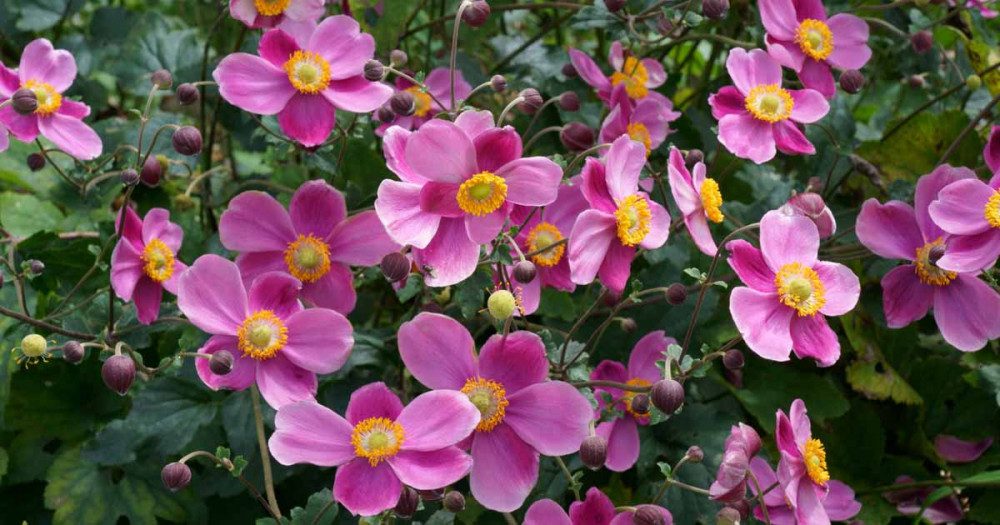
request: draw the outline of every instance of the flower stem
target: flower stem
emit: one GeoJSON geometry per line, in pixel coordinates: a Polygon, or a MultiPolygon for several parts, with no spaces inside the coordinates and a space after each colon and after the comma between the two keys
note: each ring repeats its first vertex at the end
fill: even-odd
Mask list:
{"type": "Polygon", "coordinates": [[[257,439],[261,457],[265,488],[267,498],[272,514],[280,518],[281,514],[277,501],[275,493],[270,459],[265,432],[260,400],[260,394],[257,386],[254,383],[251,387],[251,396],[256,428],[257,439]]]}

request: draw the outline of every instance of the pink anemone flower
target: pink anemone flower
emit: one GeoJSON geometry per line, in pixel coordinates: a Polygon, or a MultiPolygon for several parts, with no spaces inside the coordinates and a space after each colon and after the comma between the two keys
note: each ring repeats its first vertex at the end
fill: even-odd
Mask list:
{"type": "Polygon", "coordinates": [[[662,66],[658,61],[648,58],[640,59],[626,54],[621,43],[616,41],[611,44],[608,59],[614,70],[610,76],[606,76],[595,62],[587,54],[575,49],[569,49],[570,59],[580,78],[596,90],[600,99],[607,103],[611,103],[614,88],[620,85],[624,86],[628,98],[637,102],[644,100],[652,101],[666,119],[675,120],[669,117],[674,114],[672,102],[665,96],[652,90],[665,83],[667,76],[662,66]]]}
{"type": "Polygon", "coordinates": [[[335,124],[335,109],[363,113],[375,110],[389,99],[393,89],[381,83],[368,81],[363,76],[363,65],[373,57],[375,44],[370,34],[361,33],[358,23],[350,17],[339,15],[326,18],[316,27],[306,46],[300,47],[292,36],[280,29],[269,30],[260,40],[257,56],[245,53],[236,53],[226,56],[212,73],[221,95],[226,101],[246,111],[263,115],[275,115],[283,132],[306,147],[318,146],[327,139],[335,124]]]}
{"type": "MultiPolygon", "coordinates": [[[[564,510],[554,501],[550,499],[538,500],[530,506],[524,518],[523,525],[630,525],[634,523],[632,511],[617,512],[615,506],[608,496],[595,487],[591,487],[587,492],[583,501],[575,501],[570,505],[568,513],[564,510]]],[[[663,525],[672,525],[672,515],[664,508],[653,505],[644,505],[640,507],[651,507],[660,513],[663,525]]]]}
{"type": "MultiPolygon", "coordinates": [[[[23,142],[32,142],[40,135],[53,143],[61,150],[79,160],[89,160],[97,157],[102,151],[101,139],[94,130],[81,121],[91,113],[87,105],[64,97],[63,93],[71,86],[77,74],[75,58],[67,50],[55,50],[48,39],[40,38],[31,42],[25,47],[17,70],[12,70],[0,65],[0,101],[8,100],[18,89],[28,89],[34,92],[38,101],[37,109],[29,115],[19,115],[10,104],[0,109],[0,123],[17,139],[23,142]]],[[[6,133],[0,128],[0,143],[7,144],[6,133]]]]}
{"type": "Polygon", "coordinates": [[[123,212],[125,216],[120,238],[112,254],[111,265],[111,283],[116,295],[124,301],[134,301],[138,322],[148,325],[157,319],[164,289],[173,294],[177,293],[178,279],[188,267],[176,258],[183,239],[183,231],[180,226],[169,221],[169,211],[161,208],[151,209],[142,220],[131,207],[126,207],[116,220],[116,230],[123,212]]]}
{"type": "Polygon", "coordinates": [[[429,388],[461,391],[483,414],[475,432],[466,442],[471,448],[473,463],[470,479],[471,492],[477,501],[493,511],[510,512],[520,507],[537,482],[540,455],[559,456],[576,452],[589,432],[592,413],[590,403],[572,386],[565,382],[547,380],[549,364],[542,341],[535,333],[519,331],[491,336],[476,357],[474,339],[464,326],[447,316],[423,312],[401,326],[398,333],[398,342],[401,358],[413,377],[429,388]]]}
{"type": "Polygon", "coordinates": [[[706,168],[703,162],[697,162],[693,168],[693,173],[688,170],[682,155],[677,148],[671,147],[668,163],[668,182],[675,201],[682,214],[685,225],[695,244],[701,252],[709,256],[714,256],[718,249],[709,228],[709,222],[720,223],[725,219],[721,209],[723,200],[717,181],[706,176],[706,168]]]}
{"type": "Polygon", "coordinates": [[[317,20],[324,15],[325,10],[324,5],[326,0],[230,0],[229,5],[230,14],[233,18],[242,22],[250,28],[266,28],[273,27],[287,20],[295,22],[308,22],[317,20]]]}
{"type": "MultiPolygon", "coordinates": [[[[919,513],[922,521],[933,524],[957,523],[962,521],[964,517],[964,511],[962,503],[954,492],[925,507],[924,503],[930,495],[940,488],[939,487],[927,487],[898,490],[884,493],[883,497],[891,503],[895,504],[897,512],[905,516],[915,516],[919,513]]],[[[903,475],[896,478],[894,484],[907,484],[915,481],[912,477],[903,475]]]]}
{"type": "MultiPolygon", "coordinates": [[[[982,17],[989,19],[997,17],[1000,13],[996,10],[990,7],[993,2],[992,0],[964,0],[964,6],[968,9],[977,9],[982,17]]],[[[961,3],[957,0],[948,0],[948,4],[951,6],[956,6],[961,3]]]]}
{"type": "Polygon", "coordinates": [[[670,220],[668,212],[639,187],[639,177],[646,162],[645,147],[627,137],[618,137],[602,160],[588,157],[582,173],[584,196],[591,207],[579,215],[570,236],[573,241],[569,246],[569,261],[572,281],[578,284],[588,284],[598,277],[603,284],[616,295],[624,291],[637,246],[646,249],[657,249],[665,243],[669,234],[670,220]]]}
{"type": "Polygon", "coordinates": [[[317,388],[316,374],[328,374],[340,369],[349,356],[353,345],[352,325],[344,316],[333,310],[318,308],[304,310],[298,300],[301,282],[282,272],[271,272],[260,275],[247,289],[235,263],[212,254],[201,256],[181,277],[178,286],[178,307],[195,326],[212,335],[198,353],[209,354],[224,350],[230,352],[234,359],[232,370],[226,375],[217,375],[210,370],[208,358],[196,359],[196,369],[203,382],[212,389],[244,390],[255,383],[268,404],[276,409],[286,404],[313,398],[317,388]]]}
{"type": "Polygon", "coordinates": [[[983,151],[983,157],[990,171],[996,176],[1000,171],[1000,125],[993,125],[988,139],[983,151]]]}
{"type": "Polygon", "coordinates": [[[401,181],[383,180],[379,187],[375,208],[390,237],[400,244],[413,246],[415,262],[421,267],[429,267],[425,282],[431,286],[445,286],[457,283],[472,275],[478,263],[480,245],[492,241],[504,226],[513,205],[540,206],[552,203],[557,195],[563,169],[546,157],[522,157],[522,139],[512,126],[495,127],[490,112],[468,111],[462,113],[454,123],[434,118],[413,132],[393,126],[386,133],[382,144],[388,167],[400,177],[401,181]]]}
{"type": "Polygon", "coordinates": [[[860,294],[860,284],[856,275],[847,267],[838,263],[818,261],[819,235],[815,224],[805,216],[791,215],[779,209],[765,214],[760,223],[760,250],[743,240],[731,241],[725,246],[730,253],[729,264],[746,286],[733,289],[730,299],[730,311],[735,324],[750,349],[763,358],[775,361],[787,361],[792,351],[800,358],[811,357],[824,367],[834,364],[840,356],[840,343],[826,321],[826,316],[840,316],[854,309],[860,294]]]}
{"type": "Polygon", "coordinates": [[[709,488],[709,496],[713,500],[725,503],[737,504],[746,498],[747,481],[750,465],[750,461],[761,449],[761,439],[753,427],[740,423],[731,427],[730,435],[725,439],[723,456],[715,479],[709,488]]]}
{"type": "MultiPolygon", "coordinates": [[[[632,468],[638,459],[640,448],[638,427],[648,425],[650,418],[650,412],[637,412],[632,406],[632,400],[638,393],[611,387],[595,387],[594,392],[599,403],[594,416],[598,418],[610,408],[620,411],[620,415],[599,424],[596,429],[596,433],[607,440],[607,453],[605,466],[612,471],[623,472],[632,468]]],[[[590,375],[591,380],[607,380],[640,387],[648,387],[663,377],[663,373],[656,363],[665,359],[665,353],[668,346],[677,342],[661,330],[649,333],[639,340],[632,349],[627,367],[616,361],[602,360],[590,375]]]]}
{"type": "Polygon", "coordinates": [[[734,85],[724,87],[709,97],[712,114],[719,121],[718,140],[733,154],[760,164],[771,160],[778,150],[790,155],[815,153],[815,149],[797,125],[816,122],[828,113],[829,105],[821,93],[812,89],[790,90],[781,87],[782,82],[781,67],[763,50],[755,49],[748,52],[740,47],[730,50],[726,66],[734,85]]]}
{"type": "MultiPolygon", "coordinates": [[[[424,81],[427,91],[398,75],[395,79],[395,91],[400,92],[409,92],[414,98],[414,113],[409,116],[396,116],[393,120],[381,123],[376,130],[377,136],[383,136],[386,130],[391,126],[399,126],[408,130],[415,130],[441,112],[451,110],[450,76],[449,68],[436,68],[429,73],[424,81]]],[[[455,82],[455,101],[463,100],[470,95],[472,89],[460,71],[456,71],[455,82]]]]}
{"type": "MultiPolygon", "coordinates": [[[[796,511],[789,507],[781,490],[772,490],[764,495],[764,503],[767,507],[768,517],[772,525],[825,525],[833,521],[848,521],[860,512],[861,503],[856,500],[854,491],[846,484],[837,480],[830,480],[826,483],[825,490],[818,491],[819,502],[822,513],[818,512],[818,508],[813,507],[814,514],[801,518],[796,511]]],[[[778,476],[769,464],[761,457],[754,457],[750,463],[750,468],[760,486],[760,490],[764,490],[778,482],[778,476]]],[[[763,510],[755,506],[754,515],[759,521],[764,521],[763,510]]],[[[750,484],[750,489],[755,497],[758,491],[754,484],[750,484]]]]}
{"type": "Polygon", "coordinates": [[[883,307],[887,324],[891,328],[901,328],[922,318],[933,308],[935,322],[946,342],[963,351],[973,351],[983,348],[990,339],[1000,337],[1000,317],[994,314],[1000,310],[1000,295],[987,284],[977,278],[978,272],[957,272],[943,269],[937,264],[954,250],[953,239],[932,220],[929,208],[942,189],[953,182],[976,177],[972,170],[944,165],[917,180],[913,207],[901,201],[889,201],[883,205],[871,198],[864,203],[856,221],[856,234],[861,243],[878,256],[888,259],[899,259],[911,262],[889,271],[882,279],[883,307]]]}
{"type": "Polygon", "coordinates": [[[620,136],[627,136],[645,146],[647,156],[661,145],[670,132],[669,123],[679,118],[681,113],[671,110],[664,114],[658,102],[649,99],[645,99],[633,104],[627,95],[624,85],[620,84],[613,89],[610,105],[612,109],[602,124],[599,135],[602,143],[611,143],[620,136]]]}
{"type": "Polygon", "coordinates": [[[337,467],[333,488],[334,499],[355,515],[372,516],[394,507],[400,498],[404,484],[419,490],[440,489],[465,477],[472,465],[472,459],[455,445],[474,430],[480,418],[479,412],[466,396],[454,391],[436,390],[419,395],[404,407],[399,398],[383,382],[367,385],[353,392],[343,417],[311,400],[285,405],[278,410],[275,420],[275,431],[268,443],[271,452],[279,463],[286,465],[305,463],[326,467],[337,467]]]}
{"type": "Polygon", "coordinates": [[[987,183],[977,178],[966,178],[956,181],[941,189],[935,201],[930,204],[928,211],[933,222],[951,237],[947,253],[938,260],[936,265],[942,269],[958,272],[974,272],[992,267],[1000,255],[1000,171],[987,183]]]}
{"type": "Polygon", "coordinates": [[[973,441],[967,441],[951,435],[941,434],[934,437],[934,448],[938,455],[947,462],[957,464],[974,462],[991,447],[994,441],[993,437],[987,437],[981,440],[973,441]]]}
{"type": "Polygon", "coordinates": [[[869,27],[865,21],[854,15],[842,13],[827,18],[825,9],[821,0],[761,0],[759,4],[762,22],[767,33],[766,39],[768,52],[778,63],[795,71],[804,87],[818,91],[828,99],[834,96],[836,89],[831,67],[842,70],[863,68],[873,54],[868,45],[869,27]]]}
{"type": "Polygon", "coordinates": [[[348,217],[344,196],[323,180],[303,183],[293,196],[287,212],[270,194],[256,191],[243,192],[232,200],[220,219],[219,232],[221,242],[227,249],[240,252],[236,262],[246,285],[266,272],[279,271],[290,274],[302,283],[302,297],[314,305],[335,310],[346,315],[353,310],[356,298],[350,265],[371,266],[379,263],[383,256],[400,248],[386,233],[375,212],[370,210],[348,217]]]}

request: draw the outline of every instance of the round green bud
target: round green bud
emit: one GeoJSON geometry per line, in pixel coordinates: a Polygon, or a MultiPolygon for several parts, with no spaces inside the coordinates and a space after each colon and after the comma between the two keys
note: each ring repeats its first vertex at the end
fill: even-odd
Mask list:
{"type": "Polygon", "coordinates": [[[974,74],[970,74],[965,81],[967,89],[974,91],[979,89],[982,85],[982,78],[978,75],[974,74]]]}

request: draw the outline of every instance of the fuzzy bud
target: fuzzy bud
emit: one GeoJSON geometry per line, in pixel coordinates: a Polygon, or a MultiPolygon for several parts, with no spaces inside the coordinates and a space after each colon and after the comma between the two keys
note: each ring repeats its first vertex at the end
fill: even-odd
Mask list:
{"type": "Polygon", "coordinates": [[[43,274],[45,269],[45,264],[41,261],[36,259],[32,259],[27,261],[27,265],[30,272],[33,276],[38,276],[43,274]]]}
{"type": "Polygon", "coordinates": [[[914,74],[907,77],[906,81],[909,86],[914,89],[919,89],[925,87],[926,83],[923,76],[914,74]]]}
{"type": "Polygon", "coordinates": [[[172,74],[166,69],[160,69],[155,71],[151,75],[151,83],[160,89],[168,89],[171,87],[173,80],[172,74]]]}
{"type": "Polygon", "coordinates": [[[392,111],[398,115],[403,116],[409,116],[413,114],[415,110],[415,99],[412,93],[405,91],[398,91],[390,97],[389,105],[392,111]]]}
{"type": "Polygon", "coordinates": [[[672,414],[678,410],[684,402],[685,396],[683,385],[677,381],[672,379],[662,379],[653,384],[650,393],[651,400],[656,407],[664,413],[668,415],[672,414]]]}
{"type": "Polygon", "coordinates": [[[513,274],[514,279],[523,284],[531,283],[535,278],[537,274],[537,270],[535,264],[528,260],[522,260],[514,265],[513,274]]]}
{"type": "Polygon", "coordinates": [[[635,320],[631,318],[621,318],[619,321],[621,329],[626,332],[630,333],[634,332],[637,328],[637,324],[635,320]]]}
{"type": "Polygon", "coordinates": [[[636,509],[633,518],[634,525],[664,525],[665,521],[661,512],[660,509],[653,505],[639,505],[636,509]]]}
{"type": "Polygon", "coordinates": [[[683,155],[685,163],[688,167],[692,167],[696,164],[704,161],[704,154],[702,150],[698,149],[690,149],[683,155]]]}
{"type": "Polygon", "coordinates": [[[561,71],[564,76],[568,78],[574,78],[578,76],[578,72],[571,62],[566,62],[562,67],[561,71]]]}
{"type": "Polygon", "coordinates": [[[696,445],[692,445],[687,451],[685,455],[690,463],[699,463],[703,461],[704,457],[704,453],[702,449],[696,445]]]}
{"type": "Polygon", "coordinates": [[[544,102],[543,98],[537,89],[531,88],[526,88],[520,92],[520,96],[523,97],[523,101],[518,104],[518,109],[526,114],[531,115],[537,112],[541,107],[544,102]]]}
{"type": "Polygon", "coordinates": [[[566,111],[577,111],[580,107],[580,101],[578,96],[575,92],[567,91],[560,95],[558,103],[560,108],[566,111]]]}
{"type": "Polygon", "coordinates": [[[390,64],[396,67],[403,66],[408,62],[408,55],[403,51],[399,49],[395,49],[391,51],[389,56],[390,60],[390,64]]]}
{"type": "Polygon", "coordinates": [[[458,491],[452,490],[445,494],[442,504],[445,510],[452,513],[458,513],[465,509],[466,503],[464,495],[458,491]]]}
{"type": "Polygon", "coordinates": [[[505,91],[507,88],[507,82],[504,76],[500,75],[495,75],[491,77],[490,84],[492,90],[497,93],[505,91]]]}
{"type": "Polygon", "coordinates": [[[658,33],[662,36],[668,36],[674,32],[675,26],[673,22],[669,18],[662,14],[660,14],[655,21],[655,26],[658,33]]]}
{"type": "Polygon", "coordinates": [[[178,102],[182,105],[190,105],[199,101],[200,97],[200,92],[197,87],[190,83],[184,83],[179,85],[175,92],[178,102]]]}
{"type": "Polygon", "coordinates": [[[739,525],[742,517],[737,509],[727,506],[719,510],[716,516],[716,525],[739,525]]]}
{"type": "Polygon", "coordinates": [[[151,155],[145,161],[139,174],[139,179],[148,186],[153,187],[157,186],[160,182],[163,172],[163,166],[155,156],[151,155]]]}
{"type": "Polygon", "coordinates": [[[844,71],[840,76],[839,83],[844,91],[850,94],[855,94],[861,91],[865,87],[866,80],[863,74],[859,71],[854,69],[844,71]]]}
{"type": "Polygon", "coordinates": [[[23,115],[28,115],[34,113],[38,106],[37,95],[33,90],[25,88],[17,89],[12,96],[12,105],[16,113],[23,115]]]}
{"type": "Polygon", "coordinates": [[[646,414],[649,412],[650,404],[650,399],[648,394],[638,393],[632,397],[630,404],[632,411],[638,414],[646,414]]]}
{"type": "Polygon", "coordinates": [[[363,73],[365,79],[372,82],[377,82],[382,80],[384,73],[384,66],[380,61],[372,59],[366,62],[364,66],[363,73]]]}
{"type": "Polygon", "coordinates": [[[607,455],[607,439],[598,435],[591,435],[584,439],[580,448],[580,455],[582,463],[589,468],[593,470],[599,470],[605,463],[607,455]]]}
{"type": "Polygon", "coordinates": [[[684,303],[687,297],[687,289],[683,284],[677,283],[672,283],[665,292],[668,303],[675,306],[684,303]]]}
{"type": "Polygon", "coordinates": [[[737,349],[730,349],[723,355],[722,360],[725,367],[730,370],[741,369],[745,364],[745,358],[743,353],[737,349]]]}
{"type": "Polygon", "coordinates": [[[488,19],[491,12],[489,4],[483,0],[474,0],[466,7],[462,13],[462,20],[468,25],[472,27],[480,27],[485,24],[488,19]]]}
{"type": "Polygon", "coordinates": [[[396,116],[389,105],[385,104],[378,109],[376,113],[377,118],[380,122],[385,123],[389,123],[395,120],[396,116]]]}
{"type": "Polygon", "coordinates": [[[707,18],[714,20],[722,20],[726,15],[730,6],[729,0],[702,0],[702,14],[707,18]]]}
{"type": "Polygon", "coordinates": [[[36,334],[29,334],[22,339],[21,344],[21,351],[26,357],[33,358],[39,357],[46,353],[47,349],[47,341],[43,336],[36,334]]]}
{"type": "Polygon", "coordinates": [[[421,490],[417,491],[419,495],[420,499],[426,502],[430,502],[439,501],[443,499],[444,495],[444,489],[433,489],[431,490],[421,490]]]}
{"type": "Polygon", "coordinates": [[[971,74],[966,78],[965,83],[967,88],[972,91],[978,90],[982,85],[982,79],[979,75],[975,74],[971,74]]]}
{"type": "Polygon", "coordinates": [[[122,184],[126,186],[131,186],[139,182],[140,178],[140,173],[133,169],[129,168],[121,171],[119,175],[119,178],[122,184]]]}
{"type": "Polygon", "coordinates": [[[173,133],[172,140],[172,144],[176,152],[182,155],[192,156],[200,153],[203,145],[202,140],[202,136],[199,130],[192,126],[182,126],[173,133]]]}
{"type": "Polygon", "coordinates": [[[582,152],[593,146],[595,139],[595,133],[591,128],[580,122],[570,122],[561,129],[559,135],[560,140],[564,147],[573,152],[582,152]]]}
{"type": "Polygon", "coordinates": [[[27,165],[31,171],[35,172],[40,170],[45,167],[47,161],[44,156],[40,153],[32,153],[27,156],[26,161],[27,165]]]}
{"type": "Polygon", "coordinates": [[[625,7],[628,2],[625,0],[604,0],[604,3],[609,12],[615,12],[619,11],[625,7]]]}
{"type": "Polygon", "coordinates": [[[62,348],[62,356],[65,361],[72,364],[76,364],[82,361],[85,355],[85,350],[80,342],[71,340],[64,344],[62,348]]]}
{"type": "Polygon", "coordinates": [[[404,255],[398,252],[390,252],[383,257],[380,263],[380,268],[385,278],[391,282],[396,282],[406,278],[410,272],[411,266],[410,260],[404,255]]]}
{"type": "Polygon", "coordinates": [[[186,464],[178,462],[173,462],[164,466],[161,472],[161,479],[165,487],[172,492],[176,492],[188,486],[192,478],[192,474],[190,469],[186,464]]]}
{"type": "Polygon", "coordinates": [[[933,46],[933,36],[931,32],[926,30],[922,30],[911,35],[910,40],[911,46],[914,51],[919,54],[923,54],[931,50],[933,46]]]}
{"type": "Polygon", "coordinates": [[[107,387],[120,395],[124,396],[132,385],[135,379],[136,371],[135,364],[131,357],[125,355],[117,354],[109,358],[103,363],[101,371],[102,378],[107,387]]]}
{"type": "Polygon", "coordinates": [[[508,290],[500,289],[493,292],[489,297],[487,303],[488,310],[491,316],[498,320],[506,320],[512,316],[517,307],[517,302],[515,296],[508,290]]]}
{"type": "Polygon", "coordinates": [[[234,363],[234,357],[232,353],[226,350],[221,350],[212,354],[211,358],[209,360],[209,367],[212,373],[218,375],[227,375],[232,371],[234,363]]]}
{"type": "Polygon", "coordinates": [[[408,518],[413,516],[416,512],[419,505],[420,497],[416,490],[408,486],[404,486],[399,499],[394,509],[394,513],[401,518],[408,518]]]}

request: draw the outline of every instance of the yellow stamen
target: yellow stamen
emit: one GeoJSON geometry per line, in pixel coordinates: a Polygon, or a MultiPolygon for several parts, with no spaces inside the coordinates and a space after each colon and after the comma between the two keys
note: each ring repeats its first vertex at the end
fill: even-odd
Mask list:
{"type": "Polygon", "coordinates": [[[147,243],[141,256],[144,263],[143,269],[145,274],[151,279],[159,283],[169,280],[173,274],[175,261],[174,254],[166,244],[159,239],[154,238],[147,243]]]}
{"type": "Polygon", "coordinates": [[[991,196],[986,205],[984,211],[984,216],[987,222],[994,228],[1000,228],[1000,191],[997,191],[991,196]]]}
{"type": "Polygon", "coordinates": [[[621,243],[627,246],[634,246],[639,244],[650,231],[651,221],[651,213],[646,198],[639,194],[632,194],[625,198],[619,205],[614,214],[616,219],[618,237],[621,243]]]}
{"type": "Polygon", "coordinates": [[[791,115],[794,103],[789,92],[776,84],[762,84],[753,87],[745,100],[745,108],[756,118],[767,122],[774,123],[788,119],[791,115]]]}
{"type": "Polygon", "coordinates": [[[491,213],[499,208],[504,204],[507,193],[507,185],[504,179],[488,171],[483,171],[476,174],[461,184],[456,196],[459,206],[464,212],[476,216],[482,216],[491,213]]]}
{"type": "Polygon", "coordinates": [[[475,430],[482,432],[487,432],[492,430],[504,420],[505,410],[509,403],[507,399],[505,390],[501,384],[495,381],[476,377],[468,380],[461,390],[481,413],[481,419],[475,430]]]}
{"type": "Polygon", "coordinates": [[[795,40],[804,54],[815,60],[824,60],[830,56],[834,49],[834,41],[832,32],[826,23],[815,19],[805,19],[800,24],[796,31],[795,40]]]}
{"type": "Polygon", "coordinates": [[[915,259],[916,273],[920,281],[925,284],[937,286],[946,286],[957,277],[957,272],[943,270],[930,261],[930,255],[932,250],[936,247],[943,247],[944,243],[943,238],[939,238],[934,241],[927,243],[923,246],[917,249],[915,259]]]}
{"type": "Polygon", "coordinates": [[[354,446],[356,455],[367,459],[372,467],[377,466],[380,462],[397,454],[404,440],[404,430],[400,424],[384,417],[372,417],[361,421],[354,427],[351,438],[352,445],[354,446]]]}
{"type": "MultiPolygon", "coordinates": [[[[623,394],[623,400],[625,404],[625,408],[626,412],[637,418],[641,419],[649,417],[650,414],[648,410],[645,412],[638,412],[633,409],[632,405],[632,401],[639,392],[625,390],[623,394]]],[[[634,378],[627,381],[626,384],[633,386],[638,386],[647,387],[651,385],[651,382],[640,378],[634,378]]]]}
{"type": "Polygon", "coordinates": [[[48,116],[59,110],[62,104],[62,99],[61,94],[57,92],[53,86],[47,83],[34,80],[29,80],[24,83],[23,88],[33,91],[37,99],[38,106],[33,113],[40,116],[48,116]]]}
{"type": "Polygon", "coordinates": [[[260,361],[272,358],[287,342],[287,329],[281,320],[270,310],[259,310],[244,320],[237,332],[238,346],[244,355],[260,361]]]}
{"type": "Polygon", "coordinates": [[[724,221],[724,216],[720,208],[723,202],[718,183],[714,179],[706,178],[700,190],[701,201],[706,217],[711,221],[715,223],[720,223],[724,221]]]}
{"type": "Polygon", "coordinates": [[[800,317],[811,316],[820,310],[825,304],[825,288],[818,275],[814,270],[797,262],[782,265],[775,278],[775,284],[778,290],[779,298],[782,303],[795,309],[800,317]]]}
{"type": "Polygon", "coordinates": [[[260,15],[267,16],[275,16],[283,14],[288,7],[291,0],[254,0],[254,4],[257,11],[260,15]]]}
{"type": "Polygon", "coordinates": [[[424,117],[432,110],[432,99],[429,93],[425,92],[418,86],[412,86],[406,89],[414,98],[414,111],[413,115],[417,117],[424,117]]]}
{"type": "Polygon", "coordinates": [[[329,246],[323,241],[311,234],[307,235],[299,234],[296,240],[288,244],[284,254],[284,259],[290,274],[304,283],[315,282],[326,274],[330,268],[329,246]]]}
{"type": "MultiPolygon", "coordinates": [[[[563,240],[564,237],[558,228],[552,224],[547,222],[539,222],[529,233],[526,242],[526,247],[529,252],[535,252],[549,247],[563,240]]],[[[559,263],[564,254],[566,245],[564,243],[532,256],[532,261],[539,266],[548,267],[552,267],[559,263]]]]}
{"type": "Polygon", "coordinates": [[[621,71],[614,72],[611,77],[611,83],[615,86],[624,82],[626,91],[629,97],[633,99],[640,99],[646,97],[648,93],[648,88],[646,87],[649,77],[648,71],[639,59],[630,56],[626,58],[625,62],[621,71]]]}
{"type": "Polygon", "coordinates": [[[652,139],[647,127],[643,124],[638,122],[627,124],[627,134],[632,140],[643,144],[644,145],[647,157],[650,154],[652,146],[652,139]]]}
{"type": "Polygon", "coordinates": [[[284,68],[292,85],[300,92],[306,94],[316,94],[326,89],[330,81],[330,68],[326,60],[314,52],[298,50],[294,52],[290,59],[284,64],[284,68]]]}
{"type": "Polygon", "coordinates": [[[807,472],[812,481],[820,485],[824,485],[831,479],[827,470],[826,454],[822,442],[818,439],[811,439],[806,442],[803,452],[803,455],[807,472]]]}

